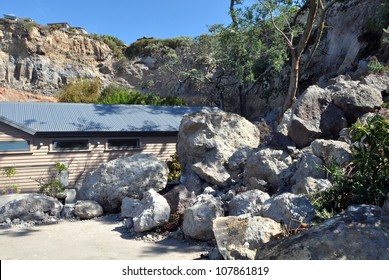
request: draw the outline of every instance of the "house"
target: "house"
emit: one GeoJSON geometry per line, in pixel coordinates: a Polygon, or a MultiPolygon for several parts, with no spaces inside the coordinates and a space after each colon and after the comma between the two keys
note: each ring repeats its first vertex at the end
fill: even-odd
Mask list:
{"type": "Polygon", "coordinates": [[[4,14],[4,16],[3,14],[4,18],[12,21],[17,21],[18,19],[15,15],[11,14],[4,14]]]}
{"type": "Polygon", "coordinates": [[[103,163],[121,157],[128,156],[135,153],[142,153],[153,154],[161,159],[166,160],[175,153],[176,141],[180,123],[182,118],[185,114],[202,110],[204,107],[182,107],[127,105],[110,105],[57,103],[30,103],[0,102],[0,168],[15,168],[16,174],[12,177],[7,177],[0,173],[0,189],[9,184],[17,185],[24,192],[36,191],[38,187],[38,178],[49,178],[56,163],[63,163],[68,166],[69,176],[69,185],[75,185],[78,180],[82,179],[86,171],[93,170],[103,163]]]}
{"type": "Polygon", "coordinates": [[[66,22],[61,22],[57,23],[48,23],[47,26],[56,28],[61,29],[62,29],[66,30],[71,28],[71,26],[66,22]]]}

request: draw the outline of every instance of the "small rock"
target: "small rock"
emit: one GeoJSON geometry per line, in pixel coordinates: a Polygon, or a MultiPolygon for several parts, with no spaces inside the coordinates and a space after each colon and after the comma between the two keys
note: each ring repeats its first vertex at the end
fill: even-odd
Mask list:
{"type": "Polygon", "coordinates": [[[75,215],[81,219],[92,219],[103,215],[103,209],[101,205],[98,202],[90,200],[80,200],[75,204],[74,213],[75,215]]]}
{"type": "Polygon", "coordinates": [[[260,210],[261,206],[264,202],[270,198],[268,194],[259,190],[252,190],[237,194],[229,203],[229,216],[237,216],[249,213],[253,215],[257,215],[260,210]]]}

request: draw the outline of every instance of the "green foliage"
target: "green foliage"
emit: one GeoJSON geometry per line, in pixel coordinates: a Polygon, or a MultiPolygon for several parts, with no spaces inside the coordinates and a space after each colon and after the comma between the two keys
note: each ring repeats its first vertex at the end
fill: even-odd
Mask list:
{"type": "Polygon", "coordinates": [[[111,50],[113,51],[114,55],[115,56],[119,58],[122,57],[127,47],[125,43],[121,40],[116,37],[108,35],[91,34],[90,36],[93,38],[101,41],[108,45],[111,50]]]}
{"type": "Polygon", "coordinates": [[[377,33],[381,33],[383,28],[386,28],[389,24],[389,2],[387,1],[381,1],[383,2],[378,5],[380,6],[373,8],[376,12],[375,17],[368,19],[368,25],[367,27],[370,32],[377,33]]]}
{"type": "Polygon", "coordinates": [[[7,168],[2,168],[3,172],[3,175],[9,178],[15,176],[16,174],[16,168],[12,167],[5,167],[7,168]]]}
{"type": "Polygon", "coordinates": [[[7,168],[2,168],[3,175],[7,177],[9,181],[9,184],[4,187],[2,193],[5,194],[9,194],[18,193],[20,192],[17,185],[13,184],[12,183],[12,179],[10,179],[16,175],[16,168],[12,167],[5,167],[7,168]]]}
{"type": "Polygon", "coordinates": [[[54,169],[59,172],[65,171],[68,170],[68,167],[64,164],[57,162],[56,163],[54,166],[54,169]]]}
{"type": "Polygon", "coordinates": [[[130,59],[140,56],[150,56],[156,51],[164,49],[170,49],[174,50],[179,48],[185,46],[193,40],[188,37],[176,37],[178,38],[168,39],[144,38],[138,40],[126,48],[125,53],[126,57],[130,59]]]}
{"type": "Polygon", "coordinates": [[[167,161],[168,169],[169,167],[168,182],[170,182],[176,181],[180,178],[182,171],[182,167],[179,162],[177,153],[173,155],[171,155],[171,160],[167,161]]]}
{"type": "Polygon", "coordinates": [[[102,81],[98,78],[91,79],[77,78],[79,79],[70,80],[58,94],[58,101],[68,103],[97,103],[100,96],[100,92],[102,87],[102,81]]]}
{"type": "Polygon", "coordinates": [[[98,102],[104,104],[137,104],[142,105],[165,106],[184,106],[185,102],[181,99],[177,97],[173,96],[166,97],[162,97],[156,94],[143,94],[138,91],[134,90],[129,90],[128,88],[115,84],[111,84],[102,91],[101,96],[98,102]]]}
{"type": "Polygon", "coordinates": [[[17,185],[9,185],[3,188],[3,194],[15,194],[20,192],[20,191],[17,185]]]}
{"type": "Polygon", "coordinates": [[[353,125],[350,131],[350,135],[355,143],[352,149],[353,157],[353,161],[347,170],[341,170],[339,167],[333,166],[329,168],[330,173],[334,182],[334,186],[314,199],[313,203],[319,213],[338,213],[350,205],[361,204],[367,204],[382,205],[385,199],[385,195],[389,190],[389,122],[382,117],[378,115],[367,120],[366,125],[359,122],[353,125]]]}
{"type": "Polygon", "coordinates": [[[389,71],[389,66],[386,66],[382,64],[375,58],[376,59],[371,59],[368,64],[369,72],[372,73],[377,74],[381,74],[389,71]]]}
{"type": "Polygon", "coordinates": [[[59,179],[55,178],[51,178],[47,180],[43,178],[39,178],[41,179],[35,180],[38,182],[39,186],[39,190],[38,192],[46,195],[49,196],[56,198],[58,194],[64,191],[65,189],[59,179]]]}

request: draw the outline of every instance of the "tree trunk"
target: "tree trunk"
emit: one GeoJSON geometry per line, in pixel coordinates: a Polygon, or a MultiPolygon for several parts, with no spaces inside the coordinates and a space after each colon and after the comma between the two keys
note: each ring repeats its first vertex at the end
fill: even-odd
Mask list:
{"type": "Polygon", "coordinates": [[[238,88],[239,90],[240,106],[240,112],[241,116],[246,117],[246,95],[243,91],[243,86],[241,85],[240,84],[238,88]]]}
{"type": "Polygon", "coordinates": [[[296,51],[294,48],[291,52],[292,59],[291,60],[291,70],[289,84],[288,91],[282,110],[282,114],[281,116],[292,106],[296,98],[299,80],[299,72],[300,56],[298,56],[296,51]]]}

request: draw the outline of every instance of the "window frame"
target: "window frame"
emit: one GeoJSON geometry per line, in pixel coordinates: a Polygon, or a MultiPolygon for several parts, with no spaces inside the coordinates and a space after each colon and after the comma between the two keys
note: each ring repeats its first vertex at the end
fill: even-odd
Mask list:
{"type": "Polygon", "coordinates": [[[0,154],[19,154],[28,153],[32,153],[33,145],[32,146],[32,141],[29,139],[20,139],[16,140],[14,139],[10,139],[8,140],[0,140],[0,144],[2,142],[26,142],[28,148],[24,150],[7,150],[2,151],[0,148],[0,154]]]}
{"type": "Polygon", "coordinates": [[[54,139],[50,139],[50,152],[59,153],[67,153],[86,152],[90,152],[91,150],[91,140],[88,138],[52,138],[54,139]],[[78,141],[83,142],[87,142],[87,146],[86,149],[55,149],[55,145],[54,142],[76,142],[78,141]]]}
{"type": "Polygon", "coordinates": [[[142,139],[138,137],[115,137],[113,138],[108,138],[106,139],[105,148],[106,151],[126,151],[141,150],[143,147],[142,143],[142,139]],[[109,142],[112,141],[116,141],[114,140],[120,141],[131,140],[129,141],[133,140],[137,141],[137,146],[135,147],[114,148],[111,147],[109,142]]]}

